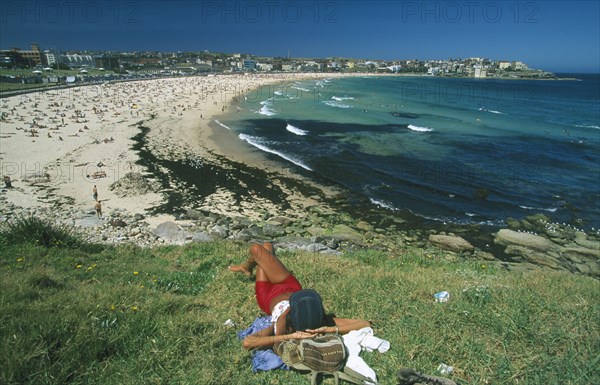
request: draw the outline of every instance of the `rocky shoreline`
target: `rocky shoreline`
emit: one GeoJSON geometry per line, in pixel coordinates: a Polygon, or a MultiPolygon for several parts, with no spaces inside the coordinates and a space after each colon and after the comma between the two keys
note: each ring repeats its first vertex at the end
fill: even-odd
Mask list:
{"type": "MultiPolygon", "coordinates": [[[[281,250],[301,250],[328,255],[339,255],[344,252],[360,249],[370,249],[393,253],[401,253],[409,247],[418,248],[424,255],[436,255],[446,259],[479,259],[488,265],[494,264],[512,270],[547,268],[600,278],[600,235],[596,233],[585,233],[566,224],[551,223],[543,214],[534,215],[522,220],[508,220],[506,228],[499,229],[491,235],[491,243],[479,248],[466,238],[473,239],[473,232],[449,232],[433,229],[408,229],[405,220],[393,216],[365,219],[357,218],[343,209],[343,201],[348,199],[341,196],[335,198],[339,207],[333,208],[326,198],[313,197],[319,201],[302,213],[288,212],[284,215],[272,215],[265,210],[257,209],[261,217],[229,216],[203,209],[181,208],[173,215],[130,213],[115,208],[98,219],[93,210],[85,211],[70,208],[67,200],[57,200],[46,208],[23,208],[6,202],[5,194],[10,192],[4,189],[0,198],[0,222],[6,222],[13,218],[33,216],[70,227],[87,241],[106,244],[132,243],[141,247],[153,247],[163,245],[182,245],[188,243],[227,240],[246,243],[250,242],[271,241],[281,250]]],[[[158,184],[132,172],[111,186],[120,194],[129,195],[144,194],[159,188],[158,184]]]]}
{"type": "Polygon", "coordinates": [[[0,224],[21,217],[33,216],[70,227],[87,241],[108,244],[132,243],[142,247],[225,240],[240,242],[273,241],[279,249],[304,251],[333,255],[360,249],[378,250],[401,257],[407,252],[417,253],[424,258],[432,256],[450,260],[471,259],[513,270],[547,268],[600,278],[600,231],[585,232],[566,224],[552,223],[548,217],[540,214],[521,219],[507,219],[505,228],[491,228],[478,225],[462,226],[429,221],[405,211],[392,211],[374,206],[364,197],[356,195],[326,181],[303,176],[300,170],[287,168],[274,158],[272,167],[264,165],[272,158],[267,157],[253,164],[218,154],[206,147],[200,154],[193,144],[177,138],[171,142],[166,142],[172,129],[167,120],[164,126],[147,128],[154,117],[138,123],[130,151],[136,154],[135,168],[106,187],[114,199],[103,199],[113,206],[107,209],[102,219],[96,217],[91,196],[89,206],[74,205],[74,197],[58,192],[49,175],[40,174],[33,178],[24,178],[12,188],[0,190],[0,224]],[[122,197],[131,201],[144,199],[149,196],[160,197],[150,210],[126,209],[115,201],[122,197]],[[29,198],[35,196],[36,206],[22,207],[9,198],[10,193],[29,198]],[[167,130],[165,135],[152,135],[152,131],[167,130]]]}

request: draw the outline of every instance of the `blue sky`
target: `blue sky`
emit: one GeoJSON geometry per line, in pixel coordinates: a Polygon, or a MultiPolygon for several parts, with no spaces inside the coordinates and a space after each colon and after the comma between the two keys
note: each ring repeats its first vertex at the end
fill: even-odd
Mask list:
{"type": "Polygon", "coordinates": [[[42,48],[55,48],[61,50],[123,50],[190,51],[205,50],[233,53],[250,53],[267,56],[286,56],[289,50],[292,57],[326,57],[335,56],[372,59],[435,59],[479,57],[501,60],[522,60],[532,67],[557,72],[600,72],[600,1],[481,1],[475,0],[441,1],[300,1],[275,0],[255,1],[168,1],[86,0],[50,1],[0,0],[0,47],[4,50],[15,46],[28,50],[31,42],[38,42],[42,48]]]}

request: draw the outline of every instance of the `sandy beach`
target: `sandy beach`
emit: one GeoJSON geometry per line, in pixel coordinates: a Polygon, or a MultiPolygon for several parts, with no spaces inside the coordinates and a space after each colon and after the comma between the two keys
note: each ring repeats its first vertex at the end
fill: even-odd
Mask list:
{"type": "MultiPolygon", "coordinates": [[[[139,173],[152,182],[152,171],[139,163],[139,152],[131,148],[136,143],[132,139],[140,130],[140,125],[149,129],[144,139],[146,148],[155,156],[175,160],[187,158],[216,161],[216,157],[223,157],[253,167],[262,168],[268,163],[262,153],[238,139],[236,135],[218,124],[218,115],[229,112],[231,102],[261,87],[277,83],[312,78],[331,78],[332,74],[277,74],[273,75],[228,75],[161,79],[93,85],[14,96],[0,100],[0,167],[3,176],[11,177],[13,187],[4,194],[5,202],[22,208],[62,207],[66,204],[73,210],[94,213],[95,201],[91,192],[96,185],[103,213],[114,211],[148,214],[149,210],[164,201],[168,191],[159,190],[137,195],[120,196],[109,188],[130,172],[139,173]]],[[[279,208],[260,201],[235,202],[230,191],[221,190],[203,198],[198,208],[226,214],[257,216],[257,207],[269,210],[275,215],[284,213],[279,208]]],[[[298,211],[316,202],[296,191],[287,191],[293,207],[298,211]]],[[[290,173],[285,167],[271,163],[267,165],[270,172],[290,173]]]]}
{"type": "Polygon", "coordinates": [[[354,197],[334,186],[302,176],[284,162],[273,161],[261,151],[241,140],[236,133],[219,123],[219,117],[245,105],[234,103],[255,90],[278,83],[313,78],[332,78],[332,74],[230,75],[160,79],[86,86],[14,96],[0,100],[0,168],[3,176],[10,177],[12,188],[0,188],[0,223],[19,217],[35,216],[74,226],[90,241],[114,244],[132,242],[143,247],[161,244],[178,244],[224,239],[246,242],[253,240],[275,240],[278,248],[335,254],[348,247],[373,247],[393,251],[411,244],[433,254],[439,248],[459,253],[470,253],[489,262],[499,257],[509,262],[499,262],[504,268],[532,268],[539,265],[597,276],[598,235],[581,233],[573,235],[570,226],[555,224],[548,230],[548,218],[539,215],[511,222],[512,227],[493,234],[484,228],[471,228],[429,223],[424,226],[419,219],[355,204],[354,197]],[[512,261],[503,247],[516,244],[520,246],[532,244],[525,254],[512,261]],[[543,259],[534,248],[541,241],[555,253],[543,259]],[[522,229],[542,233],[550,231],[555,243],[540,236],[520,233],[522,229]],[[102,206],[102,216],[97,216],[94,186],[102,206]]]}

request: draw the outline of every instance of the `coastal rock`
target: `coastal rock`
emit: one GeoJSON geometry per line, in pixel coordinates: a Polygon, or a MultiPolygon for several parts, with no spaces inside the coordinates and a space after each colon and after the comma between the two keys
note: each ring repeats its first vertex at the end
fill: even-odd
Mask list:
{"type": "Polygon", "coordinates": [[[185,242],[188,237],[188,233],[180,228],[175,222],[166,222],[159,224],[153,232],[157,236],[165,241],[170,243],[181,244],[185,242]]]}
{"type": "Polygon", "coordinates": [[[333,238],[338,242],[345,241],[353,243],[360,245],[363,245],[364,241],[364,237],[361,233],[347,225],[341,224],[336,224],[331,229],[327,229],[320,227],[310,227],[305,230],[313,236],[319,236],[327,238],[333,238]]]}
{"type": "Polygon", "coordinates": [[[160,187],[157,182],[149,180],[139,173],[130,172],[126,174],[120,179],[109,186],[109,189],[115,193],[119,197],[142,195],[152,192],[158,191],[160,187]]]}
{"type": "Polygon", "coordinates": [[[126,227],[127,225],[128,224],[124,221],[120,219],[114,219],[109,222],[109,226],[110,225],[113,227],[126,227]]]}
{"type": "Polygon", "coordinates": [[[467,241],[461,237],[452,235],[437,235],[433,234],[429,236],[429,242],[435,246],[439,247],[441,249],[455,252],[459,253],[474,250],[474,246],[467,241]]]}
{"type": "Polygon", "coordinates": [[[372,225],[365,221],[360,221],[356,224],[356,228],[363,231],[368,232],[373,230],[373,229],[372,225]]]}
{"type": "Polygon", "coordinates": [[[478,201],[485,200],[488,198],[489,194],[489,190],[488,190],[484,188],[478,188],[473,194],[473,199],[478,201]]]}
{"type": "Polygon", "coordinates": [[[244,242],[251,241],[249,240],[254,239],[251,233],[248,229],[242,229],[236,233],[232,235],[231,234],[231,239],[244,242]]]}
{"type": "MultiPolygon", "coordinates": [[[[539,235],[517,232],[507,229],[503,229],[498,232],[494,241],[498,244],[506,246],[505,252],[519,260],[541,266],[549,267],[555,269],[560,269],[587,275],[600,276],[600,243],[595,236],[589,236],[572,228],[565,228],[555,224],[548,227],[553,236],[551,240],[539,235]]],[[[530,225],[536,221],[528,220],[526,224],[520,223],[524,227],[530,225]]],[[[540,223],[545,223],[543,218],[538,218],[540,223]]]]}
{"type": "Polygon", "coordinates": [[[228,229],[224,227],[219,225],[216,225],[209,229],[208,233],[212,236],[217,239],[225,239],[229,234],[229,233],[228,229]]]}
{"type": "Polygon", "coordinates": [[[488,252],[480,251],[478,251],[476,255],[477,257],[477,258],[485,260],[492,261],[496,260],[495,256],[492,254],[488,252]]]}
{"type": "Polygon", "coordinates": [[[96,227],[100,226],[104,224],[103,220],[94,215],[90,215],[90,216],[75,220],[75,221],[74,225],[77,226],[86,228],[89,227],[96,227]]]}
{"type": "Polygon", "coordinates": [[[206,217],[205,216],[201,211],[193,209],[187,209],[185,213],[186,217],[192,220],[202,220],[206,217]]]}
{"type": "Polygon", "coordinates": [[[231,223],[230,223],[229,227],[230,231],[239,231],[246,228],[249,225],[246,225],[237,220],[236,220],[231,223]]]}
{"type": "Polygon", "coordinates": [[[549,254],[541,252],[536,251],[525,247],[514,245],[509,245],[505,251],[507,254],[523,258],[525,260],[535,265],[541,266],[545,266],[549,267],[553,269],[560,269],[564,268],[559,258],[554,257],[549,254]]]}
{"type": "Polygon", "coordinates": [[[505,221],[509,228],[513,230],[517,230],[521,228],[521,222],[518,220],[513,218],[509,218],[505,221]]]}
{"type": "Polygon", "coordinates": [[[319,236],[323,235],[327,233],[327,230],[321,227],[313,226],[309,226],[311,227],[308,227],[304,230],[307,232],[312,236],[319,236]]]}
{"type": "Polygon", "coordinates": [[[289,226],[292,222],[293,221],[289,218],[281,216],[276,216],[278,217],[273,217],[268,220],[267,223],[268,224],[277,226],[281,226],[285,227],[289,226]]]}
{"type": "Polygon", "coordinates": [[[563,255],[569,258],[576,258],[579,260],[586,260],[595,261],[600,260],[600,249],[596,248],[579,247],[575,246],[576,247],[566,247],[561,250],[563,255]]]}
{"type": "Polygon", "coordinates": [[[285,235],[285,230],[283,227],[276,225],[269,224],[265,224],[262,228],[262,231],[265,237],[273,238],[285,235]]]}
{"type": "Polygon", "coordinates": [[[314,253],[318,253],[328,255],[340,255],[340,252],[329,247],[323,244],[314,242],[310,239],[299,237],[281,237],[275,241],[275,245],[278,249],[295,251],[293,250],[300,250],[314,253]]]}
{"type": "Polygon", "coordinates": [[[301,235],[304,233],[304,229],[300,227],[292,226],[287,226],[285,229],[286,234],[290,235],[294,234],[297,235],[301,235]]]}
{"type": "Polygon", "coordinates": [[[252,238],[263,239],[265,238],[262,228],[255,225],[252,225],[246,229],[248,232],[252,237],[252,238]]]}
{"type": "Polygon", "coordinates": [[[507,229],[501,229],[497,234],[495,240],[497,244],[508,246],[509,245],[516,245],[535,250],[545,252],[555,250],[557,246],[547,239],[537,235],[526,233],[522,233],[507,229]]]}
{"type": "Polygon", "coordinates": [[[195,233],[191,235],[191,241],[197,243],[210,242],[214,240],[213,236],[206,232],[198,232],[200,233],[195,233]]]}
{"type": "Polygon", "coordinates": [[[598,252],[600,252],[600,242],[598,241],[591,240],[587,239],[586,233],[578,232],[575,237],[575,243],[578,245],[588,249],[594,250],[598,252]]]}

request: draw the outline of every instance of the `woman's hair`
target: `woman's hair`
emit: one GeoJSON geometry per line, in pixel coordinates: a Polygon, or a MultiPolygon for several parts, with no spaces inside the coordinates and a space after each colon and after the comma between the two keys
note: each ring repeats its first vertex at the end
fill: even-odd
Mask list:
{"type": "MultiPolygon", "coordinates": [[[[333,313],[325,313],[324,316],[320,326],[336,326],[334,319],[337,316],[333,313]]],[[[290,313],[289,311],[285,318],[286,324],[286,329],[287,327],[286,333],[289,334],[295,332],[295,331],[292,325],[292,318],[290,313]]]]}
{"type": "Polygon", "coordinates": [[[291,316],[290,323],[295,330],[301,330],[314,329],[320,327],[322,324],[325,312],[324,311],[321,297],[318,292],[312,289],[303,289],[293,293],[289,299],[290,309],[289,313],[291,316]]]}

